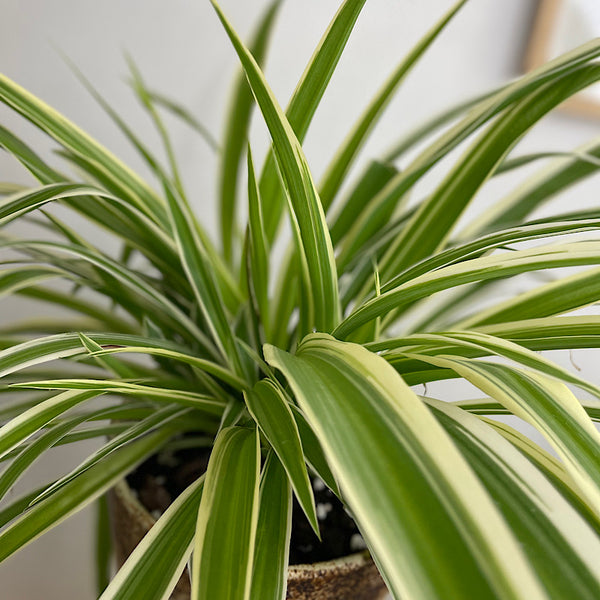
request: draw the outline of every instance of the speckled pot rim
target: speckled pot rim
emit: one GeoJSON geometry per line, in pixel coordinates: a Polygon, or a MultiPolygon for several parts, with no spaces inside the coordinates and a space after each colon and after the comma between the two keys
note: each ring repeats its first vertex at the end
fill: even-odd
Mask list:
{"type": "MultiPolygon", "coordinates": [[[[315,578],[321,576],[324,572],[341,571],[346,571],[360,568],[366,565],[371,559],[368,551],[362,551],[344,557],[332,560],[315,563],[290,565],[288,567],[288,580],[315,578]]],[[[122,501],[130,504],[139,515],[145,526],[149,528],[155,524],[157,520],[143,505],[139,500],[137,496],[125,480],[121,480],[115,485],[113,489],[116,494],[120,496],[122,501]]]]}
{"type": "Polygon", "coordinates": [[[302,577],[304,580],[312,572],[314,577],[317,577],[328,571],[345,571],[360,568],[366,565],[370,560],[370,554],[366,551],[362,551],[357,553],[333,560],[307,564],[297,564],[288,566],[288,579],[291,580],[302,577]]]}

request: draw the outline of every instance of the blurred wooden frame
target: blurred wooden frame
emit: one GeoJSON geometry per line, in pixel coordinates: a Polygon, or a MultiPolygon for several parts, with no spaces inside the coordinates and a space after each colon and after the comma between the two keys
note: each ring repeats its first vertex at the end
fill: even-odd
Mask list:
{"type": "MultiPolygon", "coordinates": [[[[566,0],[539,0],[539,4],[526,54],[524,66],[526,70],[530,70],[543,64],[551,58],[550,52],[552,36],[555,31],[560,14],[566,0]]],[[[600,101],[588,98],[581,93],[561,104],[561,108],[573,114],[589,117],[600,117],[600,101]]]]}

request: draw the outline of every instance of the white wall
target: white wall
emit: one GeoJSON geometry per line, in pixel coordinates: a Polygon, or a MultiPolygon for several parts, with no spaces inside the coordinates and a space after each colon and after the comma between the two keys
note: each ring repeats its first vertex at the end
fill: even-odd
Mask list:
{"type": "MultiPolygon", "coordinates": [[[[0,69],[78,123],[133,166],[146,173],[135,154],[70,73],[52,45],[63,50],[151,145],[158,139],[122,81],[127,71],[121,55],[125,49],[137,60],[148,83],[192,107],[216,136],[221,132],[225,100],[235,63],[234,53],[207,0],[127,0],[52,0],[2,0],[0,7],[0,69]]],[[[433,112],[518,74],[536,0],[479,0],[470,3],[422,62],[391,106],[364,153],[377,156],[402,133],[433,112]]],[[[346,129],[402,55],[450,4],[451,0],[369,0],[321,107],[305,144],[308,159],[317,177],[344,135],[346,129]]],[[[8,600],[59,599],[85,600],[94,597],[91,584],[90,514],[83,514],[0,567],[0,595],[8,600]]],[[[284,1],[267,68],[267,77],[284,105],[314,47],[338,4],[337,0],[284,1]]],[[[215,157],[193,132],[174,126],[174,139],[191,197],[204,220],[214,228],[215,157]]],[[[599,133],[598,123],[558,114],[545,120],[523,143],[523,151],[569,149],[599,133]]],[[[223,0],[223,7],[241,34],[247,34],[266,2],[262,0],[223,0]]],[[[0,121],[39,147],[52,148],[43,137],[4,109],[0,109],[0,121]]],[[[569,207],[590,205],[596,197],[594,184],[588,182],[570,193],[565,202],[569,207]]],[[[27,181],[25,174],[5,156],[0,156],[0,181],[27,181]]],[[[5,322],[33,309],[9,299],[2,302],[0,317],[5,322]]],[[[519,177],[506,177],[485,189],[478,211],[519,177]]],[[[259,154],[265,147],[265,128],[258,117],[252,127],[259,154]]],[[[76,463],[77,457],[62,450],[58,459],[63,469],[76,463]]],[[[59,468],[55,464],[38,466],[31,477],[48,476],[47,470],[59,468]]],[[[580,361],[591,360],[587,354],[580,361]]]]}

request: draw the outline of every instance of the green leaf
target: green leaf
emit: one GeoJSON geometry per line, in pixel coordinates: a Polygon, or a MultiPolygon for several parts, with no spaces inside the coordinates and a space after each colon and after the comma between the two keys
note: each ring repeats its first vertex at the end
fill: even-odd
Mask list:
{"type": "Polygon", "coordinates": [[[505,365],[452,357],[432,357],[419,355],[420,360],[439,366],[452,369],[488,395],[500,402],[514,414],[529,422],[543,434],[562,459],[567,470],[592,509],[600,516],[600,509],[600,435],[578,401],[564,384],[553,380],[544,375],[509,367],[505,365]]]}
{"type": "MultiPolygon", "coordinates": [[[[415,334],[402,339],[390,340],[391,344],[407,347],[411,353],[442,354],[457,354],[462,357],[466,357],[470,350],[474,350],[474,356],[483,356],[493,354],[514,361],[523,366],[534,369],[561,381],[572,384],[600,398],[600,387],[575,375],[551,361],[515,343],[479,332],[467,331],[452,331],[441,334],[415,334]]],[[[397,354],[393,351],[385,354],[384,358],[391,359],[397,354]]],[[[399,353],[404,353],[400,348],[399,353]]]]}
{"type": "MultiPolygon", "coordinates": [[[[123,361],[110,356],[105,356],[103,357],[96,357],[96,360],[99,365],[115,375],[118,379],[131,379],[135,378],[136,374],[135,370],[130,367],[123,361]]],[[[82,345],[90,354],[94,354],[96,352],[102,352],[102,347],[89,337],[82,333],[79,333],[79,337],[82,345]]]]}
{"type": "Polygon", "coordinates": [[[194,339],[200,343],[204,349],[214,354],[211,342],[192,320],[181,309],[134,271],[124,267],[115,261],[99,253],[78,246],[39,241],[16,241],[0,244],[0,247],[19,249],[49,251],[56,251],[82,260],[92,265],[108,276],[115,279],[133,293],[137,301],[141,301],[154,311],[153,316],[167,322],[187,336],[192,335],[194,339]]]}
{"type": "Polygon", "coordinates": [[[0,528],[3,527],[8,523],[17,517],[26,510],[29,505],[30,501],[42,491],[43,491],[44,487],[42,487],[23,495],[14,500],[4,508],[0,509],[0,528]]]}
{"type": "Polygon", "coordinates": [[[341,497],[341,493],[337,482],[327,461],[320,442],[301,411],[295,405],[291,404],[290,405],[299,432],[306,461],[311,467],[316,474],[327,486],[331,490],[339,497],[341,497]]]}
{"type": "MultiPolygon", "coordinates": [[[[545,168],[537,172],[504,198],[486,210],[480,217],[473,220],[460,232],[460,238],[465,239],[476,236],[485,231],[500,229],[511,224],[521,222],[546,202],[567,188],[597,172],[598,166],[589,162],[582,161],[574,156],[562,158],[552,162],[545,168]]],[[[584,154],[596,158],[600,158],[600,142],[596,139],[583,145],[575,150],[576,155],[584,154]]]]}
{"type": "Polygon", "coordinates": [[[170,430],[163,430],[151,434],[115,452],[104,462],[90,469],[58,491],[53,497],[37,504],[0,532],[0,561],[4,560],[18,550],[84,507],[92,502],[110,488],[127,473],[160,447],[169,438],[170,430]]]}
{"type": "Polygon", "coordinates": [[[588,153],[573,151],[556,151],[554,152],[541,152],[521,155],[513,158],[509,157],[504,160],[504,162],[500,163],[494,172],[494,176],[505,173],[529,164],[536,161],[550,158],[563,157],[569,157],[574,158],[579,161],[587,162],[600,168],[600,159],[588,153]]]}
{"type": "Polygon", "coordinates": [[[600,245],[596,242],[578,242],[569,244],[554,244],[477,258],[439,269],[396,286],[393,280],[382,286],[382,294],[361,305],[340,324],[334,332],[337,337],[343,338],[355,329],[395,308],[399,308],[440,291],[469,283],[477,282],[506,277],[534,270],[591,264],[598,264],[600,260],[600,245]]]}
{"type": "Polygon", "coordinates": [[[40,188],[28,189],[15,195],[4,199],[0,205],[0,227],[15,219],[49,202],[62,199],[91,196],[102,196],[119,201],[112,194],[108,194],[103,190],[90,186],[74,183],[52,183],[40,188]]]}
{"type": "Polygon", "coordinates": [[[386,289],[415,278],[425,273],[466,260],[476,258],[506,245],[563,235],[574,234],[589,231],[597,231],[600,227],[600,219],[569,220],[568,221],[558,220],[551,222],[535,224],[527,224],[491,233],[471,241],[451,247],[419,262],[401,273],[386,285],[386,289]]]}
{"type": "MultiPolygon", "coordinates": [[[[321,39],[293,93],[286,112],[286,116],[299,142],[303,142],[313,117],[339,60],[366,0],[344,0],[321,39]]],[[[285,202],[285,195],[282,189],[276,161],[272,150],[267,155],[260,180],[260,192],[265,204],[265,228],[269,242],[272,242],[276,234],[285,202]]]]}
{"type": "Polygon", "coordinates": [[[590,507],[565,468],[562,462],[536,444],[526,436],[505,423],[484,417],[480,417],[480,420],[486,423],[506,439],[543,473],[554,486],[579,513],[596,532],[600,534],[600,518],[590,507]]]}
{"type": "Polygon", "coordinates": [[[40,283],[49,279],[55,278],[61,274],[59,270],[49,267],[22,266],[17,268],[0,271],[0,297],[18,292],[23,289],[40,283]]]}
{"type": "Polygon", "coordinates": [[[178,102],[156,91],[147,89],[147,94],[154,104],[163,108],[180,119],[198,133],[215,152],[220,152],[219,145],[215,138],[205,126],[186,108],[178,102]]]}
{"type": "Polygon", "coordinates": [[[278,162],[289,198],[292,220],[297,222],[300,243],[306,260],[309,281],[304,280],[305,289],[312,291],[311,295],[305,294],[305,299],[315,306],[304,328],[316,327],[320,330],[330,331],[339,320],[339,305],[336,268],[331,241],[321,204],[301,146],[290,125],[270,90],[258,65],[231,27],[214,0],[213,5],[239,57],[255,97],[271,134],[278,162]]]}
{"type": "MultiPolygon", "coordinates": [[[[248,133],[254,100],[243,70],[239,70],[231,94],[230,106],[227,113],[222,152],[220,153],[221,163],[219,171],[220,211],[220,226],[221,238],[225,260],[230,263],[232,259],[233,241],[236,224],[236,210],[239,168],[247,142],[248,133]]],[[[263,62],[265,56],[276,15],[281,4],[281,0],[273,0],[268,6],[249,45],[250,51],[259,65],[263,62]]]]}
{"type": "Polygon", "coordinates": [[[212,414],[220,415],[224,407],[223,403],[209,395],[170,388],[163,388],[147,385],[142,385],[123,381],[74,379],[60,379],[47,381],[35,381],[13,384],[13,387],[18,388],[61,390],[79,390],[96,392],[96,394],[111,393],[122,395],[131,395],[152,398],[157,401],[178,403],[185,406],[205,411],[212,414]]]}
{"type": "Polygon", "coordinates": [[[0,428],[0,457],[5,455],[43,427],[53,419],[73,407],[99,395],[100,391],[74,391],[70,390],[43,401],[15,417],[0,428]]]}
{"type": "Polygon", "coordinates": [[[107,150],[62,115],[3,75],[0,75],[0,100],[36,125],[68,150],[78,155],[87,157],[103,167],[112,184],[118,189],[122,196],[159,224],[164,224],[165,211],[164,205],[157,195],[132,171],[107,150]]]}
{"type": "Polygon", "coordinates": [[[248,165],[248,222],[251,275],[249,282],[251,290],[255,297],[261,324],[263,326],[266,338],[270,340],[270,317],[268,292],[269,280],[269,268],[268,243],[265,235],[262,203],[256,179],[250,146],[248,149],[247,161],[248,165]]]}
{"type": "Polygon", "coordinates": [[[222,429],[217,437],[208,465],[204,490],[198,514],[192,568],[192,600],[232,600],[236,599],[250,600],[251,581],[256,533],[259,509],[260,455],[258,431],[237,427],[222,429]]]}
{"type": "Polygon", "coordinates": [[[459,0],[426,35],[422,37],[416,45],[392,73],[352,129],[331,163],[327,168],[320,190],[323,206],[327,209],[331,204],[358,152],[366,140],[369,133],[388,104],[399,85],[424,53],[435,40],[452,18],[466,2],[466,0],[459,0]]]}
{"type": "MultiPolygon", "coordinates": [[[[372,160],[347,198],[341,202],[341,208],[336,216],[332,220],[331,233],[332,241],[335,247],[352,228],[370,199],[380,192],[384,187],[399,171],[392,165],[372,160]]],[[[342,245],[337,258],[338,268],[343,269],[350,261],[356,252],[362,251],[368,238],[359,234],[349,242],[342,245]]],[[[382,225],[387,224],[392,215],[389,210],[382,218],[382,225]]]]}
{"type": "MultiPolygon", "coordinates": [[[[31,503],[37,503],[54,494],[57,490],[76,478],[90,468],[102,461],[113,452],[142,436],[158,429],[169,429],[173,422],[189,413],[190,409],[179,406],[167,405],[114,437],[100,448],[91,454],[74,469],[50,486],[31,503]]],[[[180,428],[173,427],[173,432],[180,428]]]]}
{"type": "Polygon", "coordinates": [[[527,292],[519,294],[505,301],[501,302],[464,319],[455,325],[456,328],[478,328],[508,321],[517,321],[532,318],[543,318],[575,310],[596,302],[600,296],[600,269],[592,269],[566,277],[535,288],[527,292]]]}
{"type": "Polygon", "coordinates": [[[436,252],[443,246],[455,224],[473,197],[506,154],[519,140],[521,136],[543,116],[567,98],[600,78],[600,68],[596,65],[584,65],[570,73],[550,82],[521,100],[508,110],[486,131],[475,141],[463,156],[453,167],[431,196],[422,204],[401,234],[392,245],[381,262],[382,274],[387,279],[421,259],[436,252]]]}
{"type": "MultiPolygon", "coordinates": [[[[7,494],[14,484],[29,467],[49,449],[53,446],[70,431],[87,419],[87,415],[83,415],[66,420],[62,423],[51,426],[28,444],[21,450],[22,446],[16,449],[20,450],[8,466],[4,469],[0,475],[0,500],[7,494]]],[[[4,455],[3,459],[7,459],[12,453],[4,455]]]]}
{"type": "Polygon", "coordinates": [[[184,267],[195,294],[196,299],[207,322],[213,340],[220,351],[222,356],[231,366],[234,373],[243,377],[242,364],[234,334],[226,315],[222,298],[213,276],[214,266],[211,262],[206,250],[193,226],[193,218],[188,206],[183,202],[176,190],[167,186],[166,188],[170,217],[184,267]]]}
{"type": "MultiPolygon", "coordinates": [[[[158,133],[165,151],[170,168],[172,181],[181,196],[185,197],[183,186],[179,172],[177,162],[168,131],[164,125],[162,120],[155,108],[151,97],[148,92],[140,72],[130,54],[125,56],[132,76],[132,86],[136,95],[148,113],[158,133]]],[[[161,169],[159,177],[164,173],[161,169]]]]}
{"type": "MultiPolygon", "coordinates": [[[[185,347],[169,341],[125,334],[111,333],[91,333],[86,336],[102,347],[102,352],[98,352],[99,357],[105,354],[126,353],[128,352],[161,356],[179,361],[216,376],[237,389],[244,389],[243,382],[233,376],[230,372],[213,362],[190,355],[185,347]]],[[[61,358],[69,358],[85,355],[86,351],[78,333],[66,333],[34,339],[18,344],[13,344],[4,350],[0,351],[0,377],[16,372],[26,368],[61,358]]]]}
{"type": "Polygon", "coordinates": [[[135,598],[144,598],[144,600],[167,600],[174,588],[192,551],[197,515],[204,485],[204,475],[193,483],[175,499],[130,555],[101,597],[101,600],[129,600],[135,598]]]}
{"type": "Polygon", "coordinates": [[[39,181],[45,184],[58,183],[67,179],[48,165],[27,145],[20,139],[4,127],[0,125],[0,146],[4,148],[9,154],[15,158],[39,181]]]}
{"type": "Polygon", "coordinates": [[[249,411],[284,467],[292,485],[297,498],[317,536],[320,537],[319,525],[317,517],[314,498],[305,463],[302,445],[298,428],[285,396],[274,382],[265,379],[257,383],[252,390],[245,393],[245,399],[249,411]]]}
{"type": "Polygon", "coordinates": [[[339,342],[322,333],[305,337],[295,357],[271,346],[266,346],[265,355],[269,363],[283,371],[300,406],[314,430],[339,481],[341,490],[394,597],[442,598],[546,598],[518,544],[474,474],[428,410],[383,359],[354,344],[339,342]],[[403,568],[398,568],[398,556],[403,556],[403,568]]]}
{"type": "MultiPolygon", "coordinates": [[[[96,357],[107,357],[107,355],[128,353],[143,354],[170,359],[187,364],[199,370],[210,374],[231,386],[235,389],[241,391],[247,388],[246,383],[227,369],[213,362],[187,353],[184,348],[169,343],[165,340],[157,341],[139,337],[136,344],[146,344],[151,343],[154,345],[127,345],[126,338],[122,337],[121,344],[117,347],[103,347],[92,355],[96,357]]],[[[134,337],[130,337],[129,342],[136,342],[134,337]]]]}
{"type": "Polygon", "coordinates": [[[97,596],[99,597],[110,583],[111,573],[112,545],[110,526],[110,519],[108,505],[106,495],[99,498],[96,504],[96,542],[95,546],[96,570],[96,586],[97,596]]]}
{"type": "Polygon", "coordinates": [[[8,182],[0,182],[0,195],[9,195],[21,192],[28,188],[26,186],[16,183],[8,182]]]}
{"type": "MultiPolygon", "coordinates": [[[[473,107],[465,117],[443,134],[433,143],[428,146],[401,172],[390,181],[381,192],[371,199],[370,206],[365,209],[362,219],[366,222],[371,221],[371,216],[385,210],[388,205],[394,205],[438,162],[481,126],[512,104],[517,103],[525,96],[533,93],[541,87],[565,74],[569,74],[577,70],[582,65],[600,54],[600,41],[592,40],[545,64],[499,90],[473,107]]],[[[398,237],[386,251],[387,261],[393,261],[398,251],[398,237]]],[[[385,280],[388,276],[387,269],[383,274],[385,280]]],[[[379,231],[373,231],[374,235],[379,235],[379,231]]]]}
{"type": "Polygon", "coordinates": [[[418,143],[422,141],[437,130],[441,129],[445,125],[453,121],[463,114],[468,112],[472,108],[497,94],[506,86],[502,86],[501,88],[486,92],[481,95],[469,99],[447,109],[432,118],[417,126],[407,134],[402,137],[385,155],[382,161],[387,163],[395,161],[418,143]]]}
{"type": "Polygon", "coordinates": [[[478,327],[479,331],[498,337],[508,339],[533,350],[549,350],[570,348],[571,349],[597,347],[600,340],[600,316],[586,315],[584,316],[553,317],[525,320],[478,327]]]}
{"type": "Polygon", "coordinates": [[[154,155],[139,138],[125,121],[113,107],[99,92],[75,64],[67,55],[63,54],[62,57],[76,77],[116,125],[137,151],[152,171],[160,178],[166,175],[164,170],[154,155]]]}
{"type": "Polygon", "coordinates": [[[500,435],[480,420],[447,403],[429,400],[429,404],[434,414],[467,459],[499,507],[506,520],[520,541],[550,597],[555,598],[577,597],[583,599],[592,600],[600,595],[600,569],[594,558],[600,551],[600,539],[597,534],[536,467],[500,435]]]}
{"type": "Polygon", "coordinates": [[[263,598],[271,600],[285,600],[287,572],[292,519],[292,496],[286,472],[272,451],[266,459],[261,476],[260,485],[260,506],[258,518],[251,586],[249,598],[263,598]]]}

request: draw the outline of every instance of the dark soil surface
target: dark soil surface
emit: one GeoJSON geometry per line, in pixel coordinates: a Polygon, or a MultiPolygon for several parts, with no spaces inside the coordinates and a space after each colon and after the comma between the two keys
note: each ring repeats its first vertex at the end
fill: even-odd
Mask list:
{"type": "MultiPolygon", "coordinates": [[[[365,547],[355,523],[335,496],[320,480],[314,479],[313,484],[322,541],[318,540],[298,503],[294,498],[292,529],[290,548],[290,564],[307,564],[335,559],[360,551],[365,547]]],[[[210,449],[196,448],[177,451],[169,454],[165,453],[152,457],[146,461],[127,477],[128,484],[137,494],[143,505],[156,517],[163,513],[179,494],[206,470],[210,449]]]]}

